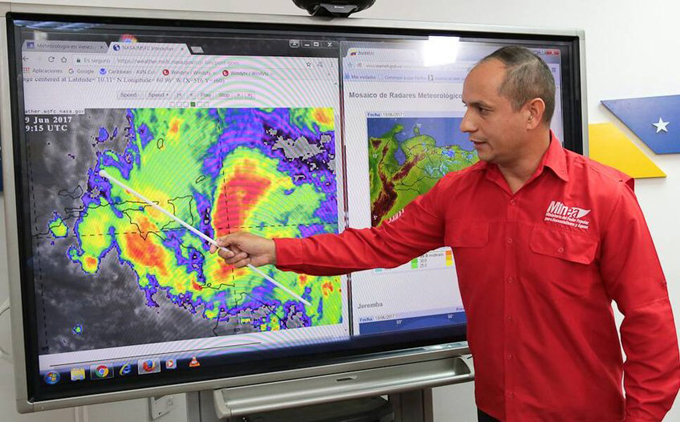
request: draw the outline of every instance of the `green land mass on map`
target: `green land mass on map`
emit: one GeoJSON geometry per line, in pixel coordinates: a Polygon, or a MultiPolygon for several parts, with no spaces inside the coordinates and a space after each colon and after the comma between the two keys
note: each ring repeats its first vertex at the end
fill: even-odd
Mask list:
{"type": "Polygon", "coordinates": [[[477,155],[472,151],[464,149],[457,145],[448,145],[438,146],[435,138],[421,133],[418,126],[414,127],[411,136],[400,142],[396,135],[404,131],[404,126],[396,123],[390,131],[379,137],[369,137],[369,161],[372,226],[376,226],[393,216],[419,195],[426,193],[447,173],[464,169],[478,161],[477,155]],[[396,156],[400,151],[405,159],[400,163],[396,156]]]}

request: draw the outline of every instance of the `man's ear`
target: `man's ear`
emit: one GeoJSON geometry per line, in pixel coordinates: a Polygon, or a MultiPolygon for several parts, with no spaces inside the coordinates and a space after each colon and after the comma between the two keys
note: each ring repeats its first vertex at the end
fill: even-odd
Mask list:
{"type": "Polygon", "coordinates": [[[528,114],[527,123],[527,129],[534,129],[542,123],[543,115],[545,111],[545,102],[540,98],[534,98],[528,102],[525,106],[526,110],[528,114]]]}

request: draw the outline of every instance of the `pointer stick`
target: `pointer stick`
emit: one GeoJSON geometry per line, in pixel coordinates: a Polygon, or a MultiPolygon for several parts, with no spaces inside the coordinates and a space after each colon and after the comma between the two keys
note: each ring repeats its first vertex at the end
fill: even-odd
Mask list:
{"type": "MultiPolygon", "coordinates": [[[[109,174],[105,170],[101,170],[99,174],[110,181],[142,200],[152,207],[175,221],[209,243],[215,245],[216,247],[230,251],[228,248],[220,246],[216,241],[174,215],[118,180],[109,174]]],[[[254,272],[285,291],[297,299],[309,306],[312,304],[285,286],[281,284],[251,264],[247,264],[246,266],[254,272]]]]}

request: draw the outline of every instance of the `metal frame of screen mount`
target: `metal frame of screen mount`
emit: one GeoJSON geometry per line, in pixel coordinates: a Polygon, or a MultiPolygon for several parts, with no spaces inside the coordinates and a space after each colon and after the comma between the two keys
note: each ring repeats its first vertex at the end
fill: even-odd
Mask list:
{"type": "MultiPolygon", "coordinates": [[[[11,311],[16,400],[17,411],[24,413],[169,394],[229,388],[238,396],[238,388],[269,383],[280,383],[289,380],[329,376],[336,383],[342,373],[354,378],[359,373],[372,374],[371,369],[398,366],[398,371],[423,365],[430,366],[437,360],[448,361],[449,365],[441,368],[459,368],[443,375],[419,380],[415,388],[425,388],[472,379],[473,375],[462,370],[453,359],[468,352],[466,342],[412,349],[384,357],[369,357],[346,363],[231,378],[155,387],[38,402],[28,401],[28,391],[23,324],[16,204],[16,193],[14,183],[12,120],[10,109],[9,77],[2,77],[0,81],[0,104],[5,105],[1,110],[0,125],[2,144],[3,175],[5,180],[4,201],[6,214],[7,246],[11,311]]],[[[562,36],[579,38],[579,59],[581,83],[581,116],[584,152],[588,151],[587,130],[584,35],[583,31],[423,22],[415,21],[374,20],[356,18],[348,19],[317,19],[305,16],[239,14],[75,6],[56,6],[40,4],[20,4],[0,2],[0,75],[9,75],[6,14],[10,12],[99,17],[128,17],[133,15],[139,18],[176,20],[284,24],[312,26],[316,25],[365,28],[398,28],[469,32],[479,32],[503,34],[562,36]]],[[[363,390],[355,385],[354,397],[358,397],[369,392],[374,395],[407,390],[414,379],[407,377],[389,387],[373,381],[363,390]]]]}

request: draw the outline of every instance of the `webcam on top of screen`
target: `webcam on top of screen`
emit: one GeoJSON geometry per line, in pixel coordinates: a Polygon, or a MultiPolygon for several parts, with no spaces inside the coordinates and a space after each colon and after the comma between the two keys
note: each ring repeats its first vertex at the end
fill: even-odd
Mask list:
{"type": "Polygon", "coordinates": [[[292,0],[299,7],[308,11],[312,16],[335,17],[348,17],[352,14],[369,8],[374,4],[376,0],[292,0]]]}

